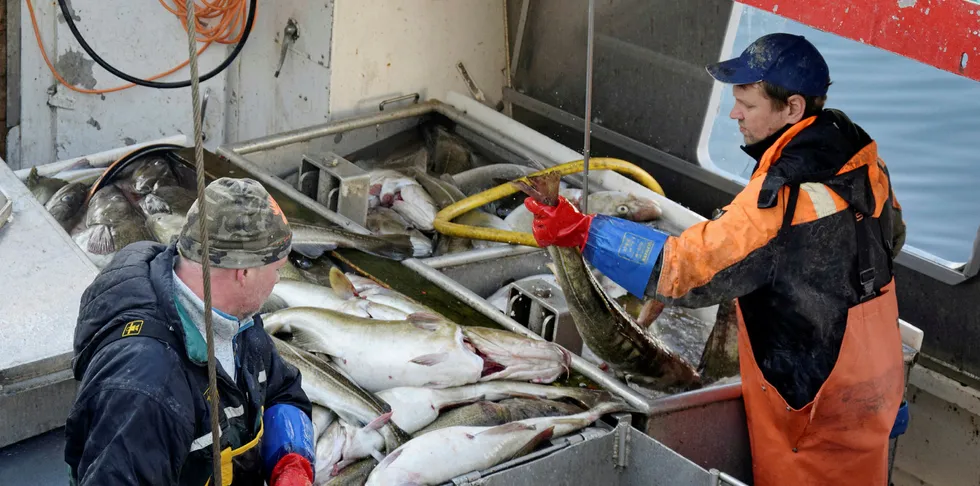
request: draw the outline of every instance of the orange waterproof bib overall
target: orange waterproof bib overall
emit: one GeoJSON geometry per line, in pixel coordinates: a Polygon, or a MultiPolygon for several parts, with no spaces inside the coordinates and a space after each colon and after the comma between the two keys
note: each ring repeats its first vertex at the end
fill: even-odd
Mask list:
{"type": "MultiPolygon", "coordinates": [[[[888,448],[889,436],[902,400],[904,381],[903,359],[894,278],[876,296],[848,310],[846,328],[838,359],[832,371],[813,400],[798,411],[790,407],[778,391],[767,382],[756,362],[740,308],[737,312],[741,381],[752,453],[754,484],[758,486],[855,485],[885,486],[888,476],[888,448]]],[[[801,123],[763,157],[762,166],[766,167],[776,159],[785,142],[809,123],[801,123]]],[[[791,224],[795,202],[788,205],[789,216],[784,224],[791,224]]],[[[859,241],[858,252],[868,241],[859,241]]]]}

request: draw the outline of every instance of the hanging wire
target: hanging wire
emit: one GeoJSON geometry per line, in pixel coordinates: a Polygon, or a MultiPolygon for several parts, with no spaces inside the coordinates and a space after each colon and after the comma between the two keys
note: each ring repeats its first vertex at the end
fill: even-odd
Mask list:
{"type": "Polygon", "coordinates": [[[207,349],[208,390],[210,406],[210,417],[212,437],[212,485],[222,485],[221,474],[221,459],[219,413],[220,407],[216,381],[216,364],[214,348],[214,336],[212,320],[211,286],[210,275],[210,241],[207,220],[207,200],[205,196],[205,171],[203,159],[203,135],[200,99],[200,83],[197,58],[196,21],[196,11],[193,0],[186,0],[187,35],[189,50],[189,58],[191,89],[193,111],[195,155],[197,187],[197,198],[200,230],[202,242],[202,256],[201,260],[204,298],[204,314],[207,349]]]}
{"type": "Polygon", "coordinates": [[[593,51],[594,29],[594,0],[589,0],[588,5],[588,28],[587,51],[586,88],[585,113],[584,144],[583,151],[583,194],[580,203],[581,212],[587,215],[588,211],[589,183],[589,170],[591,127],[591,112],[593,80],[593,51]]]}

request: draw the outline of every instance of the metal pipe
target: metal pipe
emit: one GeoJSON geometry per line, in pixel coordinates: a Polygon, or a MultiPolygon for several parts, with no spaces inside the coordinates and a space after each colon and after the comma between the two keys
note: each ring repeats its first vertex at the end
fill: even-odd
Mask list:
{"type": "Polygon", "coordinates": [[[316,213],[331,222],[347,230],[362,234],[372,234],[368,230],[341,214],[331,211],[324,206],[318,203],[277,177],[270,174],[260,167],[225,146],[220,146],[217,150],[218,154],[225,157],[235,165],[249,172],[252,177],[267,187],[271,187],[286,194],[305,208],[316,213]]]}
{"type": "Polygon", "coordinates": [[[501,246],[467,251],[428,258],[422,260],[426,265],[434,269],[439,269],[481,262],[488,260],[494,260],[506,257],[515,256],[544,251],[540,248],[521,246],[501,246]]]}
{"type": "Polygon", "coordinates": [[[590,140],[591,136],[591,110],[592,100],[593,78],[594,26],[594,0],[589,0],[588,5],[588,28],[587,51],[586,88],[584,141],[583,156],[584,163],[583,178],[583,193],[580,203],[582,213],[588,214],[589,178],[590,140]]]}
{"type": "Polygon", "coordinates": [[[672,395],[650,401],[648,415],[652,416],[679,411],[722,401],[737,399],[742,396],[741,383],[739,382],[690,391],[672,395]]]}
{"type": "MultiPolygon", "coordinates": [[[[85,156],[76,157],[37,166],[39,175],[46,176],[54,175],[85,159],[92,167],[99,168],[106,167],[124,155],[136,149],[151,145],[164,144],[174,144],[188,147],[194,144],[188,135],[180,134],[140,143],[124,146],[85,156]]],[[[20,180],[25,181],[32,169],[28,167],[13,172],[20,180]]]]}
{"type": "MultiPolygon", "coordinates": [[[[508,317],[476,294],[453,280],[441,272],[430,267],[420,260],[412,258],[401,261],[402,264],[413,270],[431,282],[458,298],[464,303],[492,319],[506,329],[532,339],[543,340],[543,338],[531,332],[512,319],[508,317]]],[[[622,398],[639,413],[648,414],[651,409],[649,400],[574,353],[571,353],[571,368],[622,398]]]]}
{"type": "Polygon", "coordinates": [[[526,25],[529,10],[530,0],[522,0],[521,11],[517,28],[515,43],[513,50],[513,54],[511,58],[510,70],[512,74],[516,74],[521,55],[521,51],[526,29],[526,25]]]}
{"type": "Polygon", "coordinates": [[[430,100],[395,111],[386,113],[358,117],[289,131],[228,145],[227,149],[241,155],[273,149],[286,145],[309,141],[314,139],[336,134],[387,123],[398,120],[427,114],[433,111],[440,102],[434,100],[430,100]]]}

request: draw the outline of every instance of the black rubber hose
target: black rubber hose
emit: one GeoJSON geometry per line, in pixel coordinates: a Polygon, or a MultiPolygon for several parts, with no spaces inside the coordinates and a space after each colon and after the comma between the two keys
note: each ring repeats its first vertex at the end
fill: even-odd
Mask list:
{"type": "MultiPolygon", "coordinates": [[[[61,9],[65,20],[73,35],[86,53],[99,65],[116,76],[131,83],[142,86],[160,89],[172,89],[188,87],[192,84],[190,80],[175,82],[160,82],[144,80],[127,74],[115,68],[98,55],[85,40],[75,24],[71,11],[67,4],[67,0],[58,0],[61,9]]],[[[217,75],[229,66],[235,59],[243,48],[249,36],[254,20],[258,0],[251,0],[245,26],[241,38],[230,55],[218,66],[213,70],[201,76],[199,81],[203,82],[217,75]]]]}

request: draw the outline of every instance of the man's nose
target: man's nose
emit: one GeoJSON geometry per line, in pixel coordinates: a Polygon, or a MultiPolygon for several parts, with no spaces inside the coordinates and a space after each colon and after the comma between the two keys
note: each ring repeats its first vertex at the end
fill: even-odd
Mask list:
{"type": "Polygon", "coordinates": [[[729,115],[730,118],[736,120],[741,120],[743,117],[741,111],[737,109],[739,108],[733,107],[729,115]]]}

